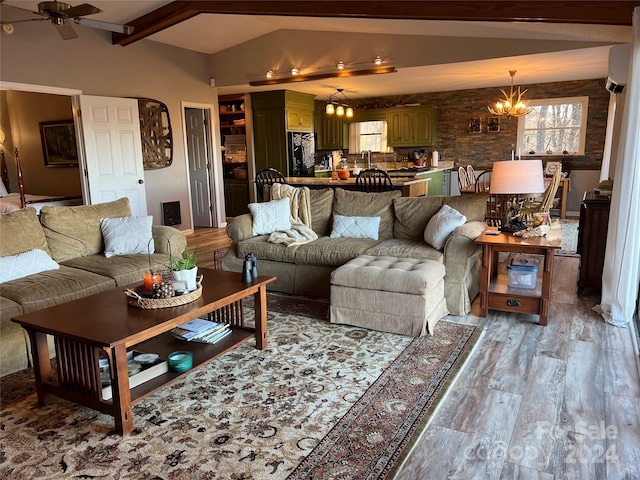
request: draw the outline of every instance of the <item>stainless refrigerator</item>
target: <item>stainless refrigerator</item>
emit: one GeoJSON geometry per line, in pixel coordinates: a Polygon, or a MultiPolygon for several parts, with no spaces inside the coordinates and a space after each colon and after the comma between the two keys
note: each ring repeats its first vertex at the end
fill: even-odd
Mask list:
{"type": "Polygon", "coordinates": [[[314,176],[315,154],[315,134],[306,132],[288,132],[288,147],[289,171],[291,176],[314,176]]]}

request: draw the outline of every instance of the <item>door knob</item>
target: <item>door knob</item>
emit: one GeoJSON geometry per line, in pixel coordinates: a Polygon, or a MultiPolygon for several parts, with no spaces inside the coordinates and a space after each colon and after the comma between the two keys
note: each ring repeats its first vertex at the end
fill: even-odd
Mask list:
{"type": "Polygon", "coordinates": [[[144,184],[144,180],[143,179],[139,179],[138,182],[140,184],[144,184]]]}

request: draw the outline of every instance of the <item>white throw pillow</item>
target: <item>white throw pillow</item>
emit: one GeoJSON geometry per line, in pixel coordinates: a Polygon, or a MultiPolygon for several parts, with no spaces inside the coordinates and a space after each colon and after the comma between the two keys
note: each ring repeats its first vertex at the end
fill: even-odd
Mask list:
{"type": "Polygon", "coordinates": [[[333,227],[329,238],[366,238],[376,240],[378,239],[378,234],[381,217],[350,216],[334,215],[333,222],[333,227]]]}
{"type": "Polygon", "coordinates": [[[152,236],[152,228],[153,216],[144,216],[140,217],[130,216],[128,217],[102,218],[100,220],[101,230],[105,245],[105,257],[109,258],[117,255],[154,253],[155,249],[155,245],[152,236]]]}
{"type": "Polygon", "coordinates": [[[5,186],[3,181],[0,180],[0,198],[8,196],[9,194],[5,186]]]}
{"type": "Polygon", "coordinates": [[[254,236],[261,235],[267,235],[276,231],[291,230],[290,213],[290,199],[286,197],[278,200],[273,200],[268,202],[254,203],[247,205],[253,217],[253,223],[252,228],[254,236]]]}
{"type": "Polygon", "coordinates": [[[429,220],[424,232],[424,241],[438,250],[442,249],[449,235],[457,228],[466,222],[466,217],[456,210],[448,205],[443,205],[439,211],[429,220]]]}
{"type": "Polygon", "coordinates": [[[5,282],[49,270],[59,269],[59,265],[43,250],[34,249],[14,255],[0,257],[0,283],[5,282]]]}

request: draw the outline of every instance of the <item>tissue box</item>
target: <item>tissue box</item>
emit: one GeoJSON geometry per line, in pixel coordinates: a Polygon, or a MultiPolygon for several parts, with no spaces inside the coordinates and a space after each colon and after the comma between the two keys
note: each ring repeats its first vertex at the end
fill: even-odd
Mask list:
{"type": "Polygon", "coordinates": [[[507,266],[508,276],[508,287],[534,289],[536,286],[538,267],[538,262],[534,257],[520,256],[513,256],[510,260],[507,266]]]}

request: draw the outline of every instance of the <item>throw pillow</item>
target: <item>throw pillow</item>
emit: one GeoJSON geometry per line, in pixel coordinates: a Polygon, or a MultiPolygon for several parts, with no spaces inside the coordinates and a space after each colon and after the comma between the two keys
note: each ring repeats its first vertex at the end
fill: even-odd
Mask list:
{"type": "Polygon", "coordinates": [[[261,235],[268,235],[276,231],[287,230],[291,230],[290,213],[290,200],[289,197],[260,203],[250,203],[248,207],[253,218],[252,230],[254,236],[261,235]]]}
{"type": "Polygon", "coordinates": [[[448,205],[443,205],[440,209],[429,221],[424,232],[424,241],[439,251],[442,249],[449,235],[458,227],[466,223],[466,217],[448,205]]]}
{"type": "Polygon", "coordinates": [[[45,271],[55,269],[59,269],[59,265],[45,252],[39,249],[34,249],[14,255],[0,257],[0,283],[9,281],[45,271]]]}
{"type": "Polygon", "coordinates": [[[333,228],[329,238],[365,238],[378,240],[378,235],[381,217],[348,216],[334,215],[334,219],[333,228]]]}
{"type": "Polygon", "coordinates": [[[153,216],[138,217],[132,216],[126,216],[128,217],[100,218],[100,224],[105,246],[105,257],[109,258],[116,255],[137,254],[149,254],[154,253],[155,247],[152,235],[152,228],[153,216]]]}
{"type": "Polygon", "coordinates": [[[0,180],[0,198],[8,196],[9,194],[5,186],[3,181],[0,180]]]}

